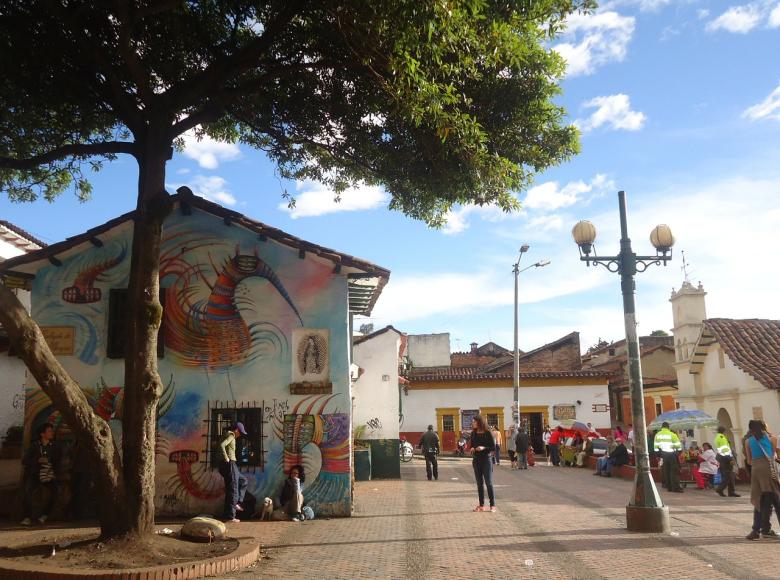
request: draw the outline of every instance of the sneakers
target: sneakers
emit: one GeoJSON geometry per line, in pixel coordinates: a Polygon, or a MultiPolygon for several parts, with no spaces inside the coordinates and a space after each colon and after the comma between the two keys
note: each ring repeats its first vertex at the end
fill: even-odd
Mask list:
{"type": "Polygon", "coordinates": [[[244,509],[241,505],[237,504],[234,506],[236,511],[241,512],[245,511],[244,510],[244,509]]]}
{"type": "Polygon", "coordinates": [[[489,511],[489,512],[494,513],[498,510],[497,509],[496,506],[490,506],[489,511]]]}
{"type": "Polygon", "coordinates": [[[481,512],[486,511],[486,508],[480,504],[473,509],[474,512],[481,512]]]}
{"type": "Polygon", "coordinates": [[[774,539],[776,540],[780,539],[780,534],[779,534],[775,531],[770,529],[766,532],[762,532],[761,535],[764,538],[774,539]]]}
{"type": "Polygon", "coordinates": [[[48,516],[44,514],[38,518],[38,522],[41,524],[45,524],[48,518],[48,516]]]}
{"type": "Polygon", "coordinates": [[[754,530],[753,529],[745,538],[748,540],[754,541],[759,540],[760,536],[761,536],[759,532],[754,530]]]}
{"type": "Polygon", "coordinates": [[[296,514],[291,517],[291,521],[298,522],[298,523],[303,522],[305,518],[304,517],[302,514],[296,514]]]}
{"type": "Polygon", "coordinates": [[[225,523],[240,523],[240,520],[236,518],[231,518],[233,519],[228,519],[222,521],[225,523]]]}
{"type": "Polygon", "coordinates": [[[722,497],[726,497],[726,496],[721,489],[716,489],[717,494],[722,497]]]}
{"type": "Polygon", "coordinates": [[[30,518],[29,517],[25,517],[20,523],[24,526],[30,526],[32,523],[30,518]]]}

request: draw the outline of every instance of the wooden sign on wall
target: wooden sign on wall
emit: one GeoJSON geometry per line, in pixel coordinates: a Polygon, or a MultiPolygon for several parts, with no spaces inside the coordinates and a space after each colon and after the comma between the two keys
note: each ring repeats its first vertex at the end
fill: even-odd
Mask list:
{"type": "Polygon", "coordinates": [[[42,333],[49,347],[54,355],[74,355],[75,332],[75,328],[70,326],[46,326],[41,328],[42,333]]]}
{"type": "Polygon", "coordinates": [[[576,405],[554,405],[553,408],[553,418],[557,420],[576,419],[576,405]]]}

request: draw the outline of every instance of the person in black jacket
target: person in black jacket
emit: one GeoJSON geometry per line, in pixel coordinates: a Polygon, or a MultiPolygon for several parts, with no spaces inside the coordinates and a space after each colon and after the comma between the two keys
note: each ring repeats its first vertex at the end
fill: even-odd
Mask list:
{"type": "Polygon", "coordinates": [[[427,431],[420,440],[419,445],[424,455],[426,463],[426,474],[429,481],[432,479],[438,480],[438,469],[437,456],[440,452],[440,443],[438,435],[433,429],[433,425],[428,425],[427,431]]]}
{"type": "Polygon", "coordinates": [[[36,431],[37,437],[35,441],[30,444],[23,458],[24,473],[23,516],[22,525],[30,525],[35,518],[33,512],[33,496],[41,489],[46,489],[46,500],[40,515],[37,519],[40,524],[45,523],[57,496],[57,478],[59,471],[61,455],[59,449],[54,442],[54,429],[52,424],[44,423],[36,431]]]}
{"type": "Polygon", "coordinates": [[[288,478],[284,481],[280,495],[280,504],[292,521],[303,521],[302,509],[304,504],[304,500],[302,491],[305,478],[303,466],[299,465],[295,465],[290,469],[288,478]]]}
{"type": "Polygon", "coordinates": [[[593,475],[603,475],[607,477],[611,477],[611,472],[613,467],[618,467],[629,463],[629,457],[627,449],[623,441],[619,441],[611,453],[605,458],[600,458],[597,462],[597,472],[593,475]]]}
{"type": "Polygon", "coordinates": [[[495,443],[491,432],[487,427],[484,418],[480,415],[476,415],[472,421],[471,450],[473,457],[472,463],[477,484],[479,503],[473,511],[485,511],[483,482],[487,490],[490,505],[489,511],[496,512],[492,476],[491,452],[495,450],[495,443]]]}
{"type": "Polygon", "coordinates": [[[515,438],[515,443],[519,464],[518,469],[528,469],[528,457],[527,457],[529,446],[529,436],[525,426],[522,425],[515,438]]]}

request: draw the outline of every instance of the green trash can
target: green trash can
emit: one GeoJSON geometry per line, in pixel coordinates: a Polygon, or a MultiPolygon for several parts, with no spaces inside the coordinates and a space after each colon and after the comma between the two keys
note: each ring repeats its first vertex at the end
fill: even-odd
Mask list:
{"type": "Polygon", "coordinates": [[[354,465],[355,481],[367,481],[371,479],[371,448],[354,448],[354,465]]]}

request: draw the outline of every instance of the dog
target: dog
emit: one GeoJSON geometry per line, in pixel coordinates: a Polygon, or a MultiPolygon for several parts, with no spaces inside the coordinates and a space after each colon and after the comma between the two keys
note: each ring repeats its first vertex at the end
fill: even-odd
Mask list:
{"type": "Polygon", "coordinates": [[[266,497],[263,501],[262,507],[260,511],[260,519],[264,521],[271,521],[273,510],[274,512],[273,499],[266,497]]]}

